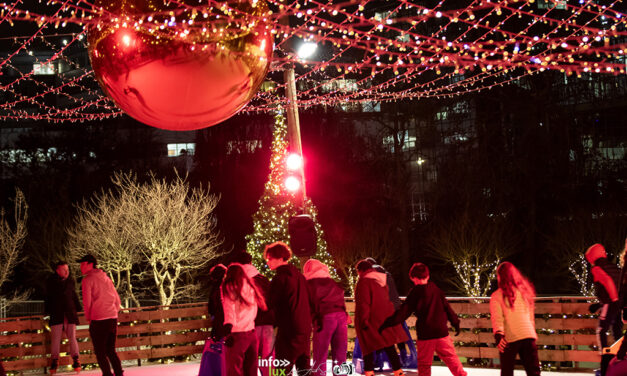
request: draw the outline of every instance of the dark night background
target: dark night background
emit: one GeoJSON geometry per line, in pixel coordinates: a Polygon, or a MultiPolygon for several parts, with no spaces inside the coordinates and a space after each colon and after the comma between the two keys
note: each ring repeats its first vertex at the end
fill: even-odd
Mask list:
{"type": "MultiPolygon", "coordinates": [[[[479,226],[485,221],[499,222],[500,237],[511,251],[507,258],[520,266],[534,282],[540,294],[577,294],[577,287],[567,270],[567,247],[581,250],[595,242],[604,242],[611,253],[619,252],[626,235],[626,191],[627,163],[624,152],[627,140],[625,77],[596,76],[564,84],[561,74],[548,73],[527,78],[524,83],[446,100],[424,100],[381,104],[379,112],[330,109],[301,110],[301,130],[306,167],[307,191],[317,208],[331,254],[346,247],[373,246],[386,247],[392,261],[388,266],[405,292],[408,287],[406,275],[410,263],[421,260],[432,267],[433,278],[444,285],[450,294],[457,294],[445,280],[454,273],[451,265],[435,258],[428,250],[441,233],[454,230],[462,217],[479,226]],[[594,87],[606,88],[595,96],[594,87]],[[423,166],[416,163],[419,157],[425,160],[423,166]]],[[[135,170],[142,179],[152,170],[159,176],[173,176],[173,167],[183,166],[173,157],[165,165],[163,140],[174,133],[152,129],[127,118],[84,124],[59,125],[22,122],[13,147],[32,153],[54,147],[56,157],[27,163],[2,163],[2,198],[7,209],[16,186],[24,191],[29,207],[29,234],[24,252],[31,257],[49,258],[64,246],[66,225],[71,223],[75,204],[110,184],[110,175],[117,170],[135,170]]],[[[256,211],[268,173],[273,118],[271,114],[240,114],[224,123],[203,130],[176,135],[197,143],[189,180],[193,186],[210,184],[211,192],[222,195],[217,214],[225,251],[244,249],[244,236],[252,231],[251,215],[256,211]],[[259,140],[261,147],[248,147],[259,140]]],[[[17,272],[15,285],[37,287],[41,273],[27,260],[17,272]]],[[[5,148],[9,130],[6,124],[2,125],[5,148]]]]}
{"type": "MultiPolygon", "coordinates": [[[[389,256],[386,266],[394,275],[403,295],[409,287],[407,272],[412,262],[421,261],[431,266],[433,278],[451,295],[461,294],[446,280],[455,274],[451,264],[433,255],[443,238],[459,236],[458,232],[474,231],[480,235],[487,224],[498,229],[489,235],[535,284],[540,294],[578,294],[578,287],[568,270],[569,261],[591,244],[601,241],[613,256],[622,249],[627,233],[627,120],[627,77],[585,74],[580,78],[549,71],[524,77],[508,85],[446,99],[426,99],[301,109],[300,118],[308,194],[317,207],[331,255],[340,255],[352,249],[383,249],[389,256]]],[[[211,186],[211,192],[222,195],[217,212],[218,226],[224,238],[223,251],[244,249],[246,235],[252,232],[252,217],[268,176],[273,114],[239,114],[223,123],[203,130],[177,133],[152,129],[125,116],[98,122],[61,124],[29,121],[0,121],[1,180],[0,193],[3,208],[10,210],[16,186],[24,191],[29,208],[28,236],[23,250],[29,259],[22,263],[8,289],[18,287],[35,288],[35,299],[46,267],[65,246],[65,228],[71,224],[76,205],[109,185],[114,171],[134,171],[144,180],[152,170],[159,177],[174,177],[174,167],[184,172],[186,163],[179,157],[167,158],[167,142],[196,143],[192,166],[188,172],[191,186],[211,186]],[[21,162],[10,159],[11,150],[21,150],[31,158],[21,162]],[[52,148],[55,152],[44,158],[39,156],[52,148]]],[[[65,53],[88,66],[85,50],[65,53]]],[[[3,67],[1,84],[12,81],[12,68],[3,67]]],[[[32,24],[20,34],[32,33],[32,24]]],[[[43,78],[55,83],[56,76],[43,78]]]]}

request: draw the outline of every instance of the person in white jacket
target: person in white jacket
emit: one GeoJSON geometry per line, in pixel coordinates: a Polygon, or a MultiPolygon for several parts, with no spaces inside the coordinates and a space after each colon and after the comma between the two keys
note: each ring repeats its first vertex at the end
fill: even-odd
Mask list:
{"type": "Polygon", "coordinates": [[[247,275],[241,264],[233,263],[228,268],[221,287],[221,295],[224,313],[224,327],[228,334],[225,339],[225,361],[227,365],[226,376],[257,376],[258,368],[258,341],[255,332],[255,319],[258,309],[267,310],[266,304],[262,294],[247,275]]]}
{"type": "Polygon", "coordinates": [[[112,376],[111,367],[115,376],[123,376],[123,371],[120,360],[115,349],[117,333],[117,326],[118,312],[120,308],[120,298],[111,280],[103,270],[96,268],[98,260],[92,255],[88,254],[78,260],[83,277],[82,286],[83,305],[86,319],[89,324],[89,330],[95,354],[103,376],[112,376]]]}
{"type": "Polygon", "coordinates": [[[495,338],[500,355],[501,367],[501,376],[513,376],[514,367],[516,355],[519,354],[527,375],[532,376],[540,376],[540,368],[536,340],[534,304],[535,290],[533,286],[511,262],[502,262],[497,269],[498,289],[491,295],[490,304],[491,319],[495,338]]]}

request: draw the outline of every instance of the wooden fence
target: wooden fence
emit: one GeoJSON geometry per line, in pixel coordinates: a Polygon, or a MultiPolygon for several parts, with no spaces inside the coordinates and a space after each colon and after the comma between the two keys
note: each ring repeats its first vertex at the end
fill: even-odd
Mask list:
{"type": "MultiPolygon", "coordinates": [[[[123,311],[119,316],[117,348],[120,359],[124,360],[147,359],[155,359],[196,354],[202,353],[210,322],[206,315],[207,303],[194,303],[167,307],[144,307],[123,311]]],[[[0,319],[0,354],[6,371],[44,368],[49,365],[50,341],[50,333],[42,316],[21,317],[0,319]]],[[[84,317],[81,313],[79,326],[76,333],[79,346],[81,364],[97,363],[84,317]]],[[[71,357],[65,356],[59,359],[59,365],[71,364],[71,357]]],[[[69,352],[69,346],[65,340],[61,347],[61,352],[69,352]]]]}
{"type": "MultiPolygon", "coordinates": [[[[535,321],[538,338],[539,358],[548,368],[549,364],[557,368],[584,368],[597,367],[600,360],[600,354],[597,345],[595,330],[598,320],[598,315],[591,314],[588,310],[591,298],[575,297],[544,297],[536,299],[536,317],[535,321]],[[598,364],[585,364],[591,361],[598,364]]],[[[499,357],[498,351],[494,346],[494,340],[489,311],[489,298],[470,299],[466,298],[449,298],[452,307],[460,317],[462,331],[459,336],[453,336],[457,352],[460,357],[469,358],[475,364],[481,364],[480,359],[486,360],[490,363],[499,357]]],[[[407,321],[413,339],[415,340],[415,317],[411,316],[407,321]]],[[[355,329],[351,326],[349,330],[349,338],[355,338],[355,329]]],[[[354,305],[353,301],[348,301],[348,310],[354,313],[354,305]]],[[[349,344],[349,350],[353,349],[354,339],[349,344]]]]}
{"type": "MultiPolygon", "coordinates": [[[[122,360],[146,359],[151,360],[198,354],[202,353],[204,341],[208,335],[209,320],[206,316],[206,302],[162,307],[145,307],[128,310],[120,314],[117,345],[119,355],[122,360]]],[[[596,344],[595,329],[598,318],[588,312],[589,299],[569,297],[552,297],[548,298],[538,298],[536,306],[536,325],[540,360],[558,368],[590,368],[601,360],[596,344]]],[[[50,335],[41,316],[0,319],[0,352],[5,368],[9,371],[39,369],[49,366],[50,335]]],[[[464,362],[480,365],[488,365],[499,356],[494,344],[489,313],[488,299],[450,298],[452,306],[461,318],[462,333],[454,338],[458,354],[464,362]]],[[[77,332],[82,364],[97,363],[83,316],[77,332]]],[[[355,333],[354,326],[349,326],[349,352],[353,349],[355,333]]],[[[407,322],[414,338],[415,317],[411,317],[407,322]]],[[[71,359],[67,356],[60,358],[60,365],[71,364],[71,359]]],[[[347,307],[350,313],[354,313],[354,303],[347,298],[347,307]]],[[[70,350],[65,342],[61,348],[62,353],[70,350]]]]}

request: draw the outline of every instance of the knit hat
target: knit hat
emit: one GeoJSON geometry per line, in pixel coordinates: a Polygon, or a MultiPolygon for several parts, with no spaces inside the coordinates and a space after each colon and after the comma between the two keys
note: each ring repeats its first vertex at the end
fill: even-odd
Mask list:
{"type": "Polygon", "coordinates": [[[318,260],[314,259],[310,259],[304,264],[303,271],[304,276],[307,280],[317,278],[331,278],[329,271],[328,266],[324,264],[318,260]]]}
{"type": "Polygon", "coordinates": [[[585,251],[585,256],[588,262],[592,264],[594,264],[598,259],[607,257],[605,249],[602,245],[597,243],[588,248],[586,252],[585,251]]]}

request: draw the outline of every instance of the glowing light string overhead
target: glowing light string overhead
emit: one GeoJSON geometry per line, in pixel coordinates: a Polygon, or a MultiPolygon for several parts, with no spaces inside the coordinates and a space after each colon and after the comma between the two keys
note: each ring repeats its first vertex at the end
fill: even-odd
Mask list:
{"type": "MultiPolygon", "coordinates": [[[[550,70],[577,77],[584,75],[624,75],[627,62],[627,23],[621,0],[529,0],[525,1],[505,0],[376,1],[372,0],[343,1],[299,0],[295,2],[270,0],[271,22],[275,43],[275,55],[267,78],[275,92],[260,91],[243,110],[249,112],[270,112],[285,104],[285,98],[279,94],[285,89],[281,73],[287,66],[295,66],[300,107],[309,107],[393,101],[404,99],[444,98],[513,83],[524,77],[550,70]],[[316,52],[309,60],[301,60],[295,52],[302,41],[318,44],[316,52]]],[[[119,25],[152,34],[158,38],[185,38],[189,35],[199,36],[194,44],[224,30],[226,25],[244,30],[259,21],[224,2],[200,0],[169,0],[169,10],[130,16],[115,15],[82,0],[50,1],[33,5],[20,1],[0,3],[0,33],[14,36],[0,38],[0,97],[0,120],[90,121],[118,116],[122,113],[100,90],[89,67],[80,62],[81,52],[86,50],[83,27],[113,21],[119,25]],[[38,74],[33,65],[54,66],[62,61],[67,69],[53,82],[38,74]],[[26,54],[30,55],[31,66],[24,66],[26,54]]]]}

